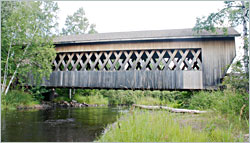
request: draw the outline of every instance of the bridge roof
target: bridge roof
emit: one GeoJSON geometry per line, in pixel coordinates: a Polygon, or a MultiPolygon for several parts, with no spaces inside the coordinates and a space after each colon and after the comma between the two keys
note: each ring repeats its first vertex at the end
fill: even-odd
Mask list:
{"type": "Polygon", "coordinates": [[[198,34],[195,32],[190,28],[191,29],[178,29],[160,30],[140,31],[120,32],[104,33],[90,34],[72,35],[56,37],[54,40],[55,45],[56,44],[63,44],[84,43],[92,43],[107,42],[130,41],[153,40],[174,39],[188,39],[207,38],[217,38],[241,36],[240,35],[234,28],[228,28],[228,31],[226,35],[225,34],[222,29],[217,29],[216,31],[218,32],[214,33],[206,31],[202,31],[202,32],[198,34]]]}

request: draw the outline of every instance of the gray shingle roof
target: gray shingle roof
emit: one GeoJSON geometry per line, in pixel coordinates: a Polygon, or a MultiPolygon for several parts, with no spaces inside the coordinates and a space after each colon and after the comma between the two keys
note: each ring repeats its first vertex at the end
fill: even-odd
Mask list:
{"type": "Polygon", "coordinates": [[[148,40],[171,39],[181,39],[200,38],[206,38],[227,37],[231,37],[240,36],[240,34],[233,28],[228,28],[228,33],[226,36],[223,31],[218,29],[217,33],[213,33],[206,31],[202,31],[199,35],[190,28],[191,29],[179,29],[161,30],[141,31],[121,32],[103,33],[91,34],[73,35],[56,37],[54,40],[55,45],[56,44],[60,44],[79,43],[90,43],[105,42],[126,41],[148,40]]]}

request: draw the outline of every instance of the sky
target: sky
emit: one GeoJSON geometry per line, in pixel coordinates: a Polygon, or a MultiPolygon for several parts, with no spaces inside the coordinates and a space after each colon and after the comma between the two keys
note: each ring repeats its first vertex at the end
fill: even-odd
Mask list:
{"type": "MultiPolygon", "coordinates": [[[[58,1],[59,11],[58,15],[59,19],[59,30],[63,27],[67,15],[71,15],[81,7],[83,7],[85,11],[86,16],[90,23],[96,24],[96,29],[98,33],[115,32],[131,31],[152,30],[174,29],[191,28],[195,26],[196,21],[196,17],[206,16],[212,12],[216,12],[224,6],[223,1],[162,1],[58,1]]],[[[243,50],[239,48],[241,45],[241,41],[238,37],[236,40],[237,54],[237,58],[241,56],[243,50]]],[[[237,29],[238,31],[241,29],[237,29]]]]}
{"type": "Polygon", "coordinates": [[[85,11],[86,15],[90,22],[97,25],[97,30],[99,33],[108,32],[134,31],[143,30],[151,30],[170,29],[191,28],[195,25],[196,17],[208,15],[210,13],[216,11],[223,6],[223,1],[217,2],[212,1],[208,2],[201,1],[197,2],[184,2],[180,1],[176,2],[170,1],[119,1],[116,2],[112,1],[76,1],[72,2],[66,1],[59,1],[58,4],[60,9],[59,14],[60,28],[63,26],[67,15],[72,15],[75,11],[81,7],[83,7],[85,11]]]}

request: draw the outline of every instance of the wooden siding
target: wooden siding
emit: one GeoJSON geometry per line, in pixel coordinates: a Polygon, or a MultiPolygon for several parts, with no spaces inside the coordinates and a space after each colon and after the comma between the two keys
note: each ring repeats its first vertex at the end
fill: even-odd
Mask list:
{"type": "Polygon", "coordinates": [[[49,80],[44,80],[43,86],[54,87],[61,87],[84,88],[95,88],[116,89],[163,89],[161,90],[168,89],[203,89],[202,75],[202,71],[140,71],[132,70],[130,71],[58,71],[52,72],[49,80]]]}
{"type": "Polygon", "coordinates": [[[201,48],[202,44],[202,42],[195,40],[169,40],[168,41],[164,41],[144,42],[143,41],[137,42],[132,42],[118,43],[114,43],[90,44],[70,45],[58,45],[56,46],[56,50],[58,53],[65,52],[78,52],[97,51],[112,51],[131,50],[137,50],[164,49],[174,49],[193,48],[201,48]]]}
{"type": "Polygon", "coordinates": [[[201,49],[202,71],[189,70],[185,71],[179,70],[137,70],[115,71],[54,71],[51,75],[49,80],[44,80],[43,86],[56,87],[95,88],[120,89],[160,89],[164,90],[173,89],[208,89],[217,86],[225,75],[227,70],[227,66],[231,64],[236,55],[235,42],[234,38],[216,38],[211,39],[188,39],[182,40],[148,41],[130,42],[87,44],[65,45],[56,45],[56,49],[57,53],[87,52],[102,51],[115,51],[148,50],[177,49],[201,49]]]}
{"type": "Polygon", "coordinates": [[[234,38],[230,38],[232,39],[217,40],[209,41],[203,41],[202,52],[202,56],[203,70],[202,68],[203,74],[203,84],[204,88],[209,88],[215,86],[219,84],[221,79],[225,76],[227,70],[228,70],[227,66],[229,66],[232,62],[236,55],[235,43],[234,38]]]}

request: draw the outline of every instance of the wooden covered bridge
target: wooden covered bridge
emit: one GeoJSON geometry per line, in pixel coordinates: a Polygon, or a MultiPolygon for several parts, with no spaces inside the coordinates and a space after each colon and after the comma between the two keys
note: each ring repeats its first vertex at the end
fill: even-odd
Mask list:
{"type": "Polygon", "coordinates": [[[161,30],[147,31],[123,32],[76,35],[64,36],[56,38],[54,42],[57,53],[56,59],[53,63],[53,71],[49,79],[44,81],[43,85],[50,87],[92,88],[115,89],[158,89],[162,90],[177,89],[206,89],[216,87],[224,76],[227,70],[227,65],[231,64],[236,55],[235,42],[235,36],[239,36],[239,33],[230,27],[227,34],[220,30],[217,30],[217,33],[203,32],[198,35],[190,29],[161,30]]]}

